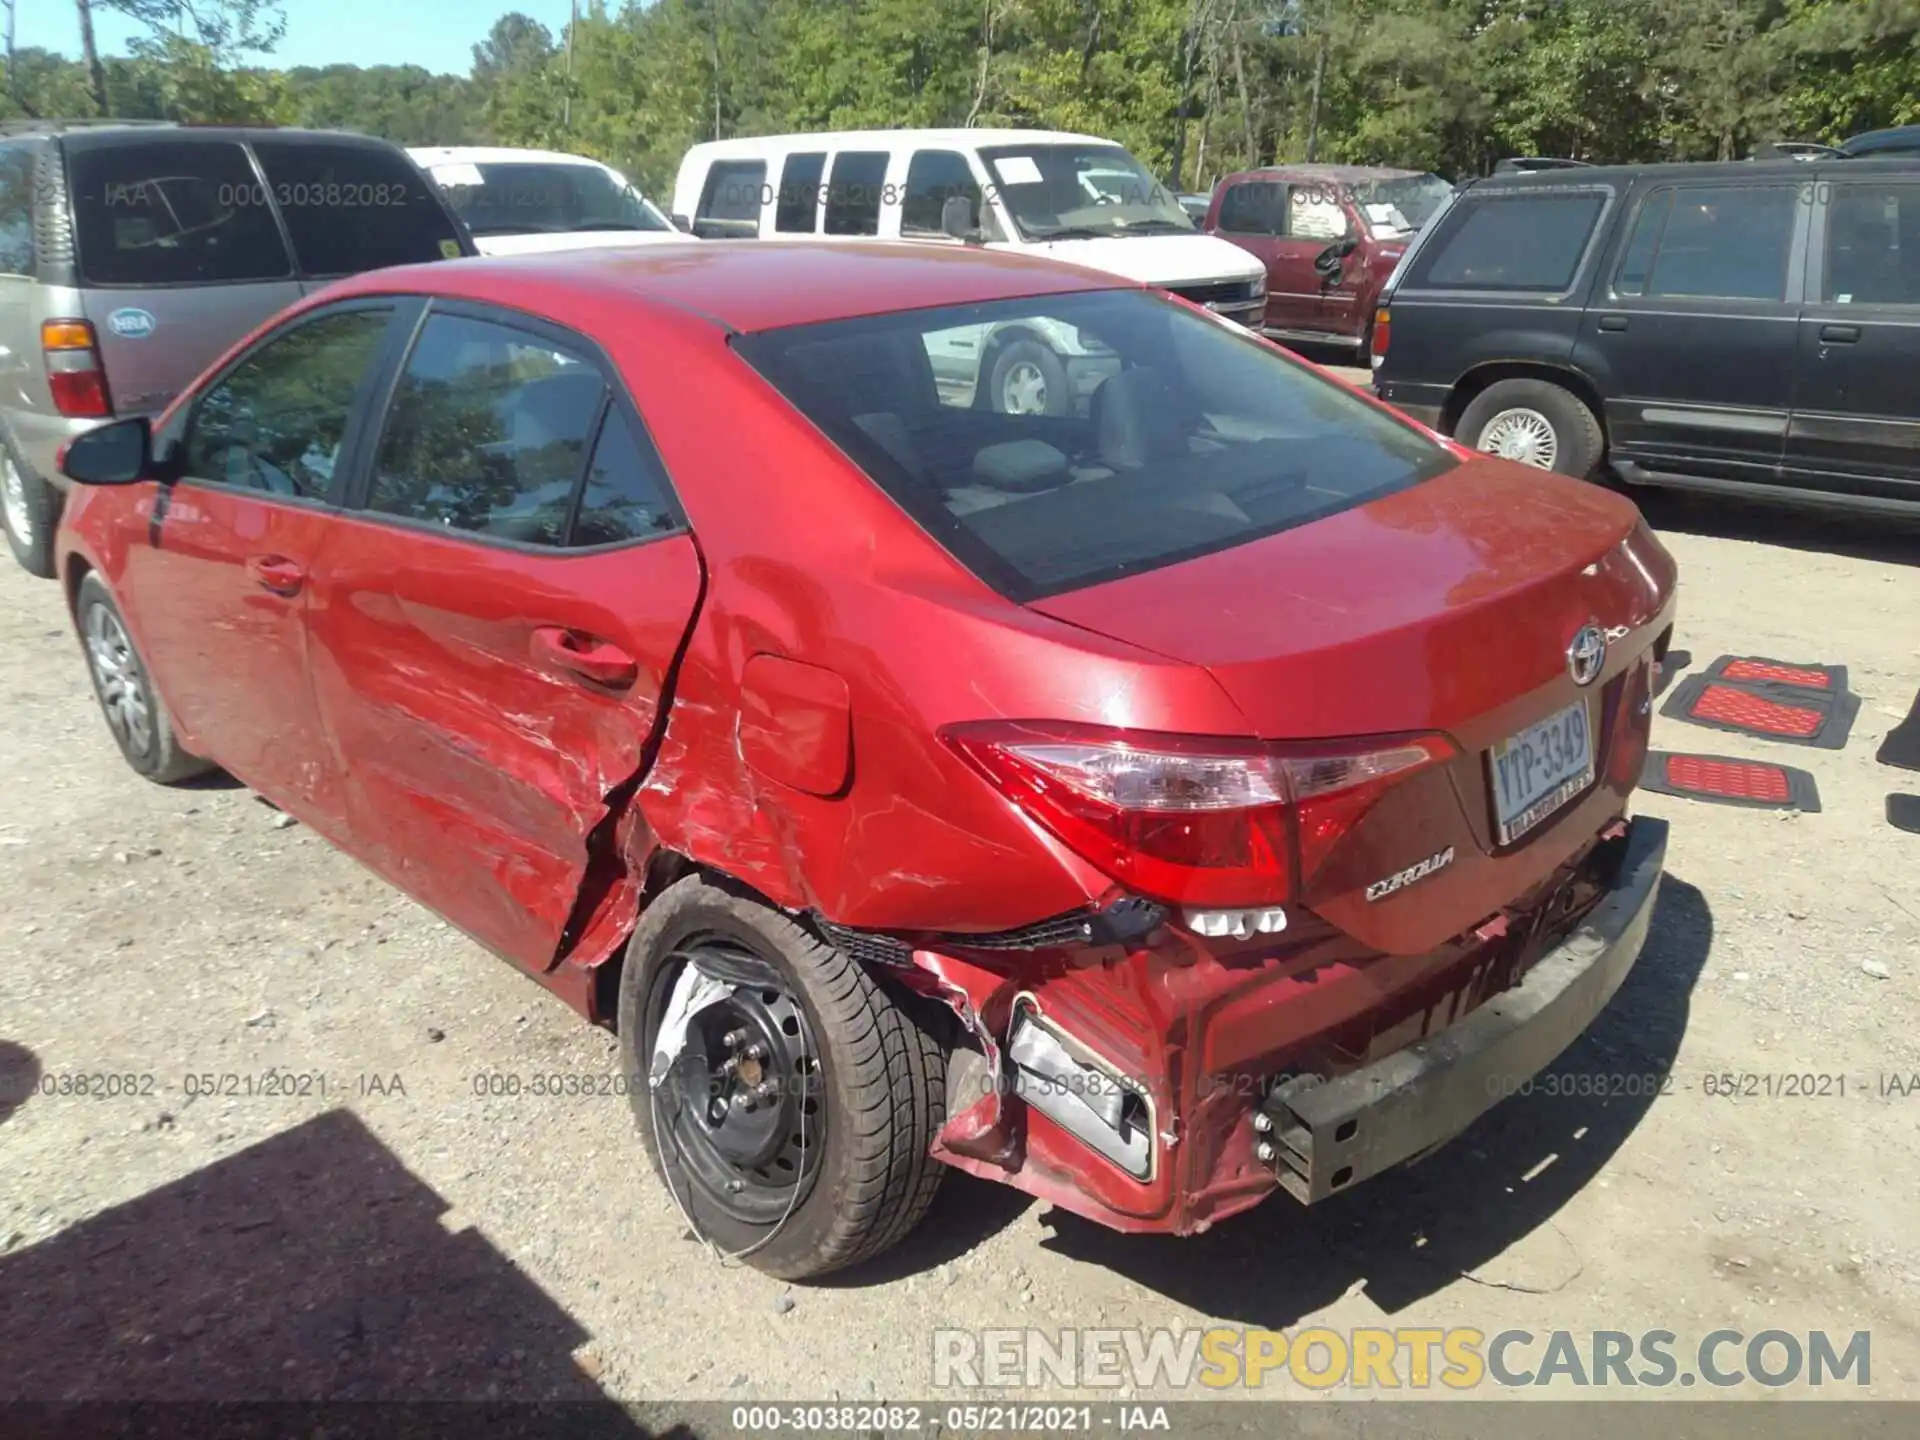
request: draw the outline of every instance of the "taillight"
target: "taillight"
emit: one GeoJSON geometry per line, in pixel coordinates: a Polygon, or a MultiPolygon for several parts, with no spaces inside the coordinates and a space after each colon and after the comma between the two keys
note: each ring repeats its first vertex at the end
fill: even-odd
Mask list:
{"type": "Polygon", "coordinates": [[[57,411],[64,416],[78,419],[111,416],[111,405],[93,326],[85,320],[48,320],[41,324],[41,343],[51,396],[57,411]]]}
{"type": "Polygon", "coordinates": [[[1371,332],[1370,361],[1372,367],[1377,368],[1387,355],[1391,334],[1391,318],[1389,308],[1382,307],[1376,310],[1371,332]]]}
{"type": "Polygon", "coordinates": [[[1214,737],[1173,735],[1047,722],[986,722],[948,727],[942,737],[1026,814],[1115,880],[1146,896],[1192,906],[1274,905],[1297,894],[1340,840],[1388,788],[1456,753],[1444,736],[1420,735],[1368,741],[1278,745],[1214,737]]]}

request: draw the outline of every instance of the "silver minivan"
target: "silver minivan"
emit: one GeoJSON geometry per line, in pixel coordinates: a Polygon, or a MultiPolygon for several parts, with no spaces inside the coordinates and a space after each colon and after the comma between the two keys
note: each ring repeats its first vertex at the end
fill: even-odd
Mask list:
{"type": "Polygon", "coordinates": [[[36,575],[52,575],[52,541],[64,490],[56,458],[67,440],[106,419],[155,413],[226,348],[293,300],[342,276],[387,266],[475,254],[472,239],[430,180],[399,147],[381,140],[335,132],[123,122],[10,122],[0,127],[0,514],[15,559],[36,575]]]}

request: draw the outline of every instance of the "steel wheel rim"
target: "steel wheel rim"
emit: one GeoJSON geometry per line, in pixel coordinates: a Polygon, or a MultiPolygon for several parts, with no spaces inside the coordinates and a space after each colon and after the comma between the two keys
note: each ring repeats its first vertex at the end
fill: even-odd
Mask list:
{"type": "Polygon", "coordinates": [[[737,1221],[760,1226],[777,1223],[803,1200],[817,1175],[827,1133],[824,1090],[813,1030],[790,986],[774,967],[740,945],[710,935],[682,941],[656,973],[649,1006],[655,1027],[682,969],[691,963],[728,981],[729,997],[696,1013],[687,1026],[686,1044],[670,1064],[654,1099],[661,1147],[679,1161],[677,1183],[691,1186],[703,1201],[737,1221]]]}
{"type": "Polygon", "coordinates": [[[7,526],[22,545],[31,545],[35,539],[33,519],[27,503],[24,477],[10,455],[0,454],[0,508],[3,508],[7,526]]]}
{"type": "Polygon", "coordinates": [[[1049,397],[1046,376],[1037,362],[1022,359],[1010,366],[1002,377],[1001,391],[1003,413],[1022,415],[1045,414],[1049,397]]]}
{"type": "Polygon", "coordinates": [[[144,676],[125,631],[113,613],[105,606],[96,604],[89,609],[86,622],[86,645],[95,682],[108,723],[124,746],[137,753],[147,752],[152,742],[152,714],[144,676]]]}
{"type": "Polygon", "coordinates": [[[1551,424],[1542,413],[1528,408],[1517,407],[1497,413],[1482,430],[1477,447],[1482,451],[1537,468],[1551,471],[1558,456],[1558,437],[1551,424]]]}

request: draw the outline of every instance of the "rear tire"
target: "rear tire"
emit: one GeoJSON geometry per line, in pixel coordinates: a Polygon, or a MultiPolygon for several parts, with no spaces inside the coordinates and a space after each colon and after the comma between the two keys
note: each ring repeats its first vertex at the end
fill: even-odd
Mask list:
{"type": "Polygon", "coordinates": [[[765,1273],[790,1280],[813,1277],[868,1259],[898,1242],[921,1220],[946,1168],[928,1153],[945,1115],[946,1056],[942,1045],[850,957],[818,939],[790,918],[721,881],[693,874],[668,887],[644,912],[629,945],[620,981],[618,1021],[623,1068],[641,1137],[657,1173],[701,1235],[765,1273]],[[679,977],[692,962],[725,980],[727,997],[695,1014],[658,1090],[649,1079],[662,1020],[679,977]],[[746,1103],[772,1085],[771,1100],[746,1103]]]}
{"type": "Polygon", "coordinates": [[[95,692],[108,726],[128,764],[139,774],[161,785],[175,784],[212,770],[212,764],[184,750],[178,743],[168,711],[152,685],[145,663],[134,647],[123,617],[104,582],[93,572],[82,579],[76,598],[76,617],[95,692]]]}
{"type": "Polygon", "coordinates": [[[1604,453],[1604,435],[1594,413],[1573,393],[1548,381],[1530,379],[1499,380],[1482,392],[1466,407],[1454,431],[1462,444],[1545,470],[1580,478],[1590,477],[1604,453]]]}
{"type": "Polygon", "coordinates": [[[31,574],[41,578],[52,578],[56,575],[53,544],[63,496],[22,461],[6,437],[0,435],[0,528],[4,528],[7,543],[18,563],[31,574]]]}

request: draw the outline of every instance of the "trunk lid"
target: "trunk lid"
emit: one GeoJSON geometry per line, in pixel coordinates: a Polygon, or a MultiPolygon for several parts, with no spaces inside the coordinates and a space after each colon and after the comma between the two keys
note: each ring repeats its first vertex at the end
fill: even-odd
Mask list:
{"type": "Polygon", "coordinates": [[[1455,741],[1459,756],[1388,791],[1339,843],[1308,882],[1305,901],[1341,928],[1390,953],[1420,953],[1475,925],[1542,881],[1622,808],[1644,757],[1652,648],[1670,620],[1674,565],[1625,499],[1591,486],[1486,457],[1380,500],[1211,555],[1036,602],[1034,608],[1066,622],[1209,670],[1263,740],[1298,741],[1441,731],[1455,741]],[[1503,844],[1491,748],[1583,701],[1595,782],[1503,844]],[[1584,686],[1573,677],[1569,645],[1590,624],[1606,638],[1605,658],[1584,686]],[[1431,862],[1431,867],[1368,900],[1368,891],[1431,862]]]}

